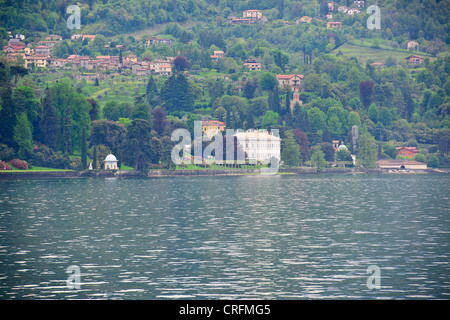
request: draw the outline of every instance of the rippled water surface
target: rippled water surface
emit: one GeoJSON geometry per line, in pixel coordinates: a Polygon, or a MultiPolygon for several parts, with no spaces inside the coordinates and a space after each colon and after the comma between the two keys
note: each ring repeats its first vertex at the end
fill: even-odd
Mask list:
{"type": "Polygon", "coordinates": [[[379,299],[450,298],[450,247],[449,176],[436,174],[404,175],[366,175],[187,177],[144,179],[115,179],[0,180],[0,299],[242,299],[379,299]],[[372,265],[380,267],[380,289],[367,288],[367,268],[372,265]],[[67,286],[68,266],[78,266],[81,272],[79,289],[67,286]]]}

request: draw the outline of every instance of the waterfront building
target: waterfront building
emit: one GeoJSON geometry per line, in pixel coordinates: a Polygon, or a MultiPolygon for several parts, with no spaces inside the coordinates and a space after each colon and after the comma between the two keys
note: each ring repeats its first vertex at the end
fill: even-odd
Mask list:
{"type": "Polygon", "coordinates": [[[105,170],[114,170],[118,169],[117,163],[118,161],[116,157],[114,155],[110,154],[105,158],[104,163],[105,161],[105,170]]]}
{"type": "Polygon", "coordinates": [[[237,139],[239,144],[245,153],[247,159],[251,162],[266,161],[273,157],[281,161],[281,139],[273,134],[263,129],[257,130],[251,129],[244,132],[238,132],[234,135],[237,139]]]}

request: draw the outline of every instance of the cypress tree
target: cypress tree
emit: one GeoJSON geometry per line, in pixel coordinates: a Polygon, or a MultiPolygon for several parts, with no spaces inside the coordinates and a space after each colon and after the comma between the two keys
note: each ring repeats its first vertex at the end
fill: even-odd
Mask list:
{"type": "Polygon", "coordinates": [[[280,113],[280,108],[281,110],[280,103],[279,94],[278,85],[276,85],[274,89],[273,99],[274,107],[276,113],[280,113]]]}
{"type": "Polygon", "coordinates": [[[86,137],[85,130],[83,127],[82,132],[82,137],[81,154],[81,162],[84,170],[85,169],[86,171],[87,167],[87,152],[86,137]]]}
{"type": "Polygon", "coordinates": [[[63,135],[63,143],[65,155],[67,158],[69,154],[72,154],[72,139],[71,135],[72,135],[71,129],[72,123],[70,115],[71,111],[70,107],[68,105],[65,110],[64,122],[63,135]]]}
{"type": "Polygon", "coordinates": [[[117,164],[118,168],[121,169],[121,165],[122,163],[121,159],[122,157],[120,149],[118,148],[116,151],[116,157],[118,161],[117,164]]]}
{"type": "Polygon", "coordinates": [[[92,166],[94,170],[97,168],[97,150],[95,145],[94,144],[93,157],[93,164],[92,166]]]}
{"type": "Polygon", "coordinates": [[[285,107],[284,114],[287,114],[285,113],[290,112],[290,105],[291,103],[290,98],[291,94],[290,89],[285,90],[287,91],[286,94],[286,98],[285,103],[286,101],[285,107]]]}
{"type": "Polygon", "coordinates": [[[41,133],[42,142],[47,146],[51,148],[56,150],[58,137],[59,118],[58,113],[52,102],[52,97],[51,92],[48,87],[45,91],[45,95],[42,102],[42,116],[39,124],[41,133]]]}
{"type": "Polygon", "coordinates": [[[1,142],[11,146],[14,144],[13,137],[14,127],[16,123],[15,109],[15,105],[12,96],[12,89],[8,82],[5,89],[2,90],[0,99],[1,103],[0,116],[0,139],[3,141],[1,142]]]}

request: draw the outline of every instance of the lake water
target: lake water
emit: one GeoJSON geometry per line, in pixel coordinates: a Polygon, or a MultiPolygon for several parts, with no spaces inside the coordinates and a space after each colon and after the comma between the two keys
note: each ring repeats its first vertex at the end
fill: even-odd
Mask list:
{"type": "Polygon", "coordinates": [[[144,179],[68,179],[0,180],[0,299],[302,299],[450,299],[450,221],[449,176],[438,174],[342,175],[304,175],[205,177],[176,177],[144,179]],[[80,269],[79,279],[67,271],[70,266],[80,269]],[[367,273],[368,266],[378,266],[379,274],[367,273]],[[369,290],[368,283],[376,284],[380,284],[369,290]]]}

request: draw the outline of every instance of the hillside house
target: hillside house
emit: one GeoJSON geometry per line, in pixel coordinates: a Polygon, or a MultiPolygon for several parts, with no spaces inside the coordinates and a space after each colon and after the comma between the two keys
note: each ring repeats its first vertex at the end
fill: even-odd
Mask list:
{"type": "Polygon", "coordinates": [[[261,63],[257,62],[255,61],[257,60],[248,60],[244,62],[244,65],[248,67],[250,71],[260,71],[261,69],[261,63]]]}
{"type": "Polygon", "coordinates": [[[259,20],[261,19],[263,15],[262,14],[262,10],[247,10],[243,12],[243,18],[244,18],[255,20],[259,20]]]}
{"type": "Polygon", "coordinates": [[[234,25],[245,24],[254,24],[256,20],[247,18],[233,18],[229,20],[230,24],[234,25]]]}
{"type": "Polygon", "coordinates": [[[147,38],[145,42],[145,44],[147,47],[151,46],[155,44],[163,44],[171,46],[174,44],[174,40],[173,39],[163,38],[157,38],[156,36],[152,36],[148,38],[147,38]]]}
{"type": "Polygon", "coordinates": [[[46,38],[47,41],[62,41],[62,36],[58,35],[47,35],[46,38]]]}
{"type": "Polygon", "coordinates": [[[40,55],[50,56],[50,48],[46,46],[40,45],[38,47],[37,45],[34,49],[35,54],[40,55]]]}
{"type": "Polygon", "coordinates": [[[303,83],[304,77],[305,76],[296,74],[290,75],[284,75],[278,74],[280,75],[276,75],[278,81],[278,85],[281,87],[285,86],[289,86],[293,88],[294,90],[296,89],[299,91],[303,91],[303,83]]]}
{"type": "Polygon", "coordinates": [[[327,3],[328,9],[329,11],[333,11],[337,10],[338,6],[338,4],[336,2],[332,1],[331,1],[327,3]]]}
{"type": "Polygon", "coordinates": [[[297,19],[296,24],[305,23],[311,23],[312,19],[312,18],[308,16],[305,16],[301,17],[298,21],[297,19]]]}
{"type": "Polygon", "coordinates": [[[205,121],[201,121],[202,125],[202,131],[204,135],[210,139],[214,136],[219,132],[224,132],[226,128],[226,123],[220,121],[214,120],[203,120],[205,121]]]}
{"type": "Polygon", "coordinates": [[[407,42],[407,50],[416,51],[420,50],[419,49],[419,43],[417,41],[413,40],[407,42]]]}
{"type": "Polygon", "coordinates": [[[360,14],[361,12],[361,10],[354,8],[350,9],[347,11],[348,16],[349,15],[360,14]]]}
{"type": "Polygon", "coordinates": [[[410,65],[418,65],[423,63],[424,59],[423,57],[416,55],[412,55],[410,56],[405,58],[410,65]]]}
{"type": "Polygon", "coordinates": [[[28,68],[32,66],[39,68],[47,67],[48,62],[47,60],[48,56],[44,56],[34,55],[35,56],[31,56],[25,57],[25,67],[28,68]]]}
{"type": "Polygon", "coordinates": [[[329,29],[333,29],[338,28],[336,29],[341,29],[342,25],[342,23],[340,22],[327,22],[326,24],[326,28],[329,29]]]}
{"type": "Polygon", "coordinates": [[[413,157],[418,153],[419,153],[419,151],[417,147],[397,147],[397,156],[403,156],[412,158],[413,157]]]}

